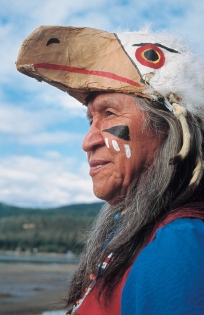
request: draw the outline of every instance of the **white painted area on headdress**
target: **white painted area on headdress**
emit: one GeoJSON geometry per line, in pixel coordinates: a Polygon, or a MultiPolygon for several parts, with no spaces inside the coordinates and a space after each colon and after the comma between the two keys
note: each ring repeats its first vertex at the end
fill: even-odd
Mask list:
{"type": "Polygon", "coordinates": [[[113,140],[112,141],[113,148],[117,151],[120,151],[120,149],[118,145],[117,141],[113,140]]]}
{"type": "Polygon", "coordinates": [[[109,144],[108,138],[105,138],[105,143],[108,149],[110,147],[109,144]]]}
{"type": "Polygon", "coordinates": [[[128,158],[132,157],[131,156],[131,153],[130,146],[127,144],[124,145],[126,156],[128,158]]]}
{"type": "Polygon", "coordinates": [[[155,36],[152,32],[144,32],[127,32],[116,34],[125,51],[130,58],[137,67],[142,75],[144,80],[150,83],[150,88],[144,91],[149,94],[152,94],[151,87],[158,92],[158,86],[164,86],[166,89],[168,85],[168,79],[171,75],[172,69],[174,69],[176,63],[180,62],[181,55],[177,53],[173,53],[160,46],[159,48],[163,53],[165,57],[165,64],[159,68],[155,69],[151,67],[145,66],[138,61],[135,55],[136,50],[140,48],[143,44],[148,43],[153,44],[153,45],[157,43],[165,45],[169,48],[176,49],[170,42],[169,43],[167,38],[165,43],[162,42],[160,38],[165,38],[159,35],[155,36]],[[138,47],[133,45],[138,44],[138,47]],[[168,69],[166,68],[168,65],[168,69]],[[168,72],[168,77],[167,75],[168,72]]]}
{"type": "Polygon", "coordinates": [[[156,42],[150,37],[149,33],[148,35],[143,33],[135,32],[125,32],[123,33],[116,34],[122,45],[124,49],[133,62],[133,63],[137,65],[141,74],[144,75],[151,72],[155,73],[154,69],[144,66],[138,62],[135,56],[135,50],[141,46],[132,46],[135,44],[146,43],[150,43],[154,44],[156,42]]]}
{"type": "MultiPolygon", "coordinates": [[[[131,32],[117,33],[116,36],[125,51],[129,57],[136,66],[143,78],[149,84],[146,84],[146,88],[143,92],[150,95],[151,98],[158,97],[159,94],[168,100],[171,92],[175,96],[177,101],[175,102],[183,107],[192,114],[204,119],[204,115],[203,96],[204,92],[203,85],[204,61],[202,54],[198,54],[192,46],[187,43],[185,36],[183,40],[170,32],[167,33],[163,31],[159,33],[154,33],[147,27],[138,32],[131,32]],[[155,52],[162,51],[164,64],[161,61],[160,67],[154,67],[153,64],[147,62],[146,66],[141,61],[144,56],[145,51],[140,48],[145,47],[144,43],[148,43],[157,46],[155,52]],[[138,58],[139,55],[142,59],[138,58]]],[[[167,107],[171,112],[172,110],[171,106],[166,102],[167,107]]],[[[157,59],[159,64],[161,59],[157,59]]]]}

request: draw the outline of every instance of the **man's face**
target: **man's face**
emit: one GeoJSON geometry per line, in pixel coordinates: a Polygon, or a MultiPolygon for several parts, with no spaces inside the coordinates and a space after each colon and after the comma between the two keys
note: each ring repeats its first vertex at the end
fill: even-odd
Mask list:
{"type": "Polygon", "coordinates": [[[152,163],[156,152],[161,143],[162,139],[156,136],[152,129],[148,127],[144,128],[144,121],[146,117],[145,112],[138,109],[135,100],[132,96],[119,93],[100,93],[93,100],[88,103],[88,116],[90,120],[90,129],[84,139],[82,147],[87,153],[88,160],[90,167],[90,175],[93,181],[93,189],[96,196],[101,199],[105,200],[111,204],[116,204],[121,197],[125,196],[128,188],[134,179],[141,174],[142,171],[152,163]]]}

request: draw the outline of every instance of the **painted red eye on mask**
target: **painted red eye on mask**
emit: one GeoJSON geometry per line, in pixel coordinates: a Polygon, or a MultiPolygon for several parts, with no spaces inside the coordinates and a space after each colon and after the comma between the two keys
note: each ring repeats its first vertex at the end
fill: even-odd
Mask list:
{"type": "Polygon", "coordinates": [[[162,67],[164,65],[165,61],[165,56],[163,52],[160,48],[155,45],[151,44],[146,44],[136,49],[135,56],[138,61],[144,66],[149,67],[154,69],[158,69],[162,67]]]}

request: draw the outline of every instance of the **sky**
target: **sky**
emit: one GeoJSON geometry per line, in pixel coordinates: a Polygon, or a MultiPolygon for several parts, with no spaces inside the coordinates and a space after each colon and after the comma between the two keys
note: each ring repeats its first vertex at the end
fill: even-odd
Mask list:
{"type": "Polygon", "coordinates": [[[23,207],[40,208],[54,207],[71,204],[99,201],[92,192],[92,181],[88,174],[89,169],[85,154],[81,148],[82,140],[89,127],[86,115],[86,109],[78,102],[67,94],[45,83],[40,83],[17,72],[15,63],[20,46],[25,38],[36,28],[41,25],[84,26],[96,28],[111,32],[136,31],[149,24],[154,31],[161,30],[169,30],[188,39],[191,45],[199,52],[204,53],[204,0],[193,1],[189,0],[147,0],[143,1],[133,0],[35,0],[1,0],[0,21],[0,36],[1,40],[0,59],[1,64],[0,69],[0,202],[23,207]]]}

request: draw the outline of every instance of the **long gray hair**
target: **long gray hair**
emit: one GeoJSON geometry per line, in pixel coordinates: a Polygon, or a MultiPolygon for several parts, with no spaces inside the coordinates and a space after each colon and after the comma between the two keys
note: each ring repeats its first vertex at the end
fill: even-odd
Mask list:
{"type": "Polygon", "coordinates": [[[98,265],[111,253],[115,253],[117,258],[113,260],[103,274],[102,277],[98,276],[97,284],[100,284],[100,293],[103,292],[107,297],[111,297],[111,292],[135,257],[147,242],[156,224],[177,208],[185,206],[204,199],[204,190],[203,186],[204,182],[203,169],[197,182],[189,187],[189,183],[196,164],[196,157],[203,159],[203,133],[201,129],[197,118],[189,114],[187,119],[191,137],[190,151],[187,157],[181,162],[176,165],[170,165],[169,162],[179,151],[182,145],[182,132],[180,123],[176,117],[166,109],[163,100],[155,102],[139,97],[135,97],[136,105],[141,109],[147,113],[147,118],[144,122],[143,130],[145,133],[147,128],[153,129],[158,135],[165,134],[163,142],[155,157],[153,164],[144,170],[140,177],[135,179],[126,196],[118,205],[114,206],[107,204],[105,205],[96,219],[89,234],[87,243],[79,265],[71,281],[68,292],[67,306],[76,302],[90,283],[89,276],[91,272],[95,272],[98,265]],[[122,212],[126,214],[121,220],[118,228],[104,250],[102,248],[105,242],[114,228],[118,225],[118,221],[114,220],[115,215],[122,212]]]}

